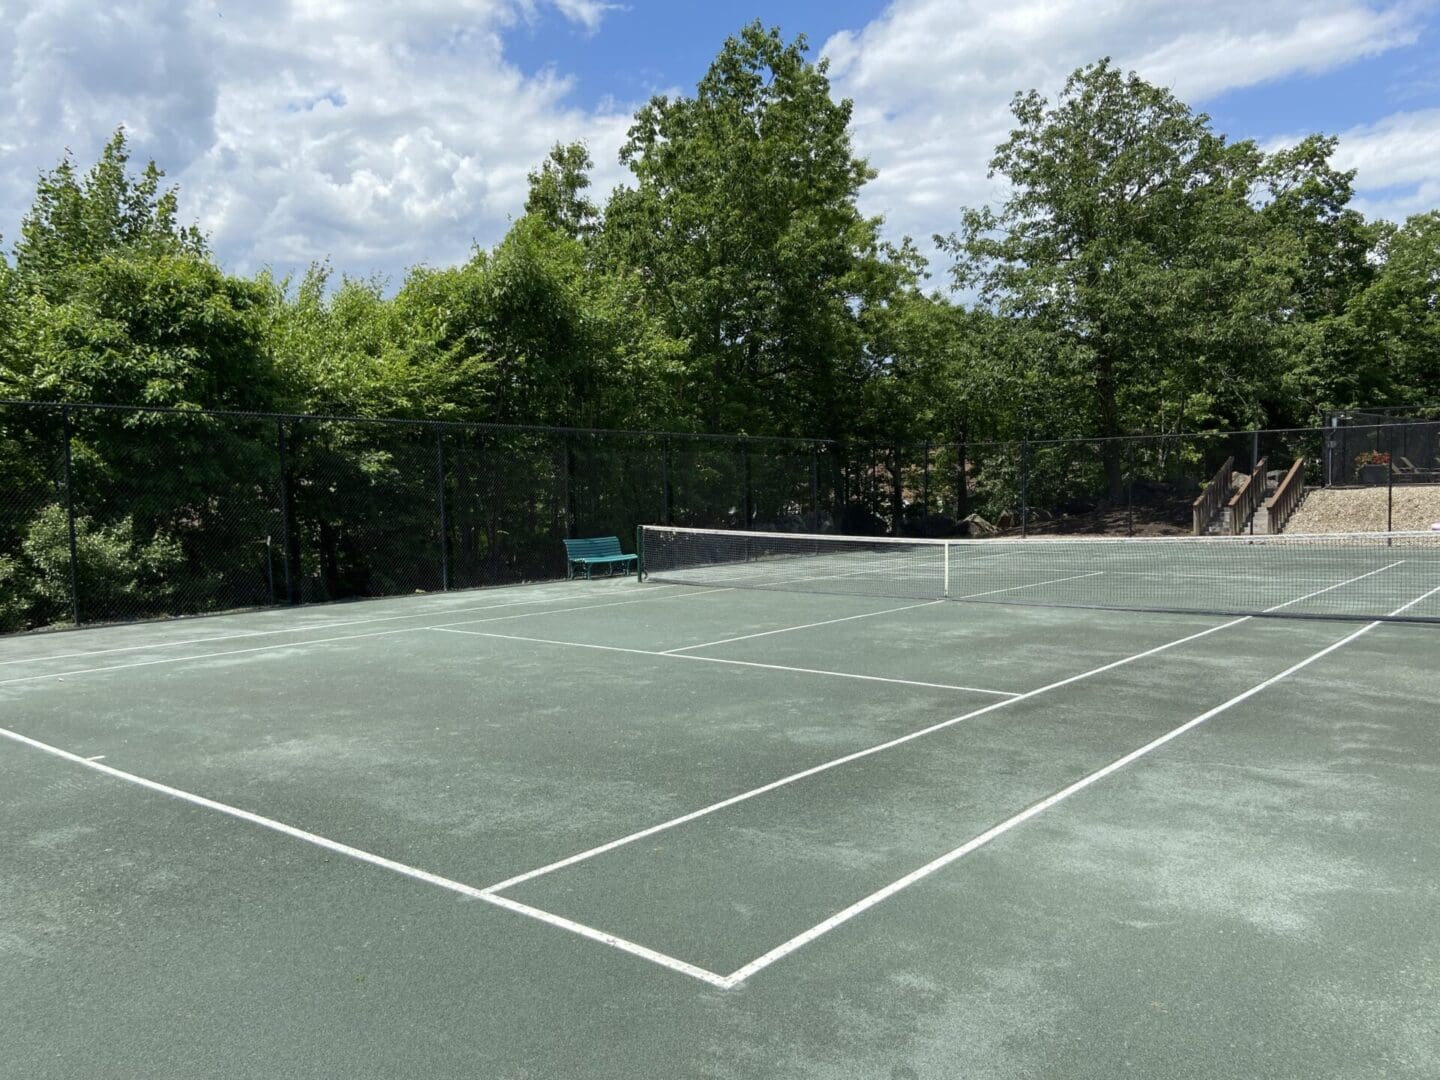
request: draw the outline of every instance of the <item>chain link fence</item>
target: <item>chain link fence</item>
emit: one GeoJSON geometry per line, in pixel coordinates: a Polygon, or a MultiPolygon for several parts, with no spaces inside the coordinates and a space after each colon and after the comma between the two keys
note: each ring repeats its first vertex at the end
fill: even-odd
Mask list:
{"type": "Polygon", "coordinates": [[[629,549],[637,525],[653,523],[724,529],[916,536],[1184,534],[1198,529],[1197,499],[1209,490],[1205,527],[1231,527],[1223,512],[1246,482],[1256,485],[1234,529],[1254,528],[1250,510],[1302,461],[1305,486],[1330,488],[1319,532],[1424,528],[1440,517],[1440,414],[1334,416],[1323,428],[1060,441],[847,442],[277,415],[0,402],[0,632],[539,581],[564,577],[562,537],[614,535],[629,549]]]}
{"type": "Polygon", "coordinates": [[[1321,531],[1381,531],[1427,527],[1440,518],[1440,414],[1430,418],[1357,416],[1314,428],[1145,436],[1089,440],[963,441],[896,446],[867,443],[842,448],[838,531],[847,533],[945,536],[1026,535],[1181,535],[1196,532],[1196,501],[1211,490],[1219,509],[1200,531],[1232,527],[1223,513],[1236,499],[1234,528],[1244,531],[1256,528],[1255,506],[1277,491],[1295,466],[1306,490],[1329,489],[1322,501],[1335,512],[1316,517],[1321,531]],[[1214,490],[1222,471],[1234,490],[1214,490]]]}
{"type": "Polygon", "coordinates": [[[561,537],[615,534],[629,550],[638,524],[657,523],[795,531],[835,529],[836,447],[824,441],[566,429],[10,402],[0,406],[0,632],[548,580],[565,576],[561,537]]]}

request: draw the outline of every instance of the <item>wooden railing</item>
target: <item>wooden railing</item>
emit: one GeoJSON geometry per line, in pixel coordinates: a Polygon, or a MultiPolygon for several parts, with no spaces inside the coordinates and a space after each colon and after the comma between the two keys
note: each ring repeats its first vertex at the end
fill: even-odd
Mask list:
{"type": "Polygon", "coordinates": [[[1195,499],[1192,506],[1193,528],[1194,535],[1204,535],[1209,522],[1219,510],[1230,488],[1234,467],[1234,460],[1233,456],[1226,460],[1202,494],[1195,499]]]}
{"type": "Polygon", "coordinates": [[[1251,473],[1227,504],[1228,518],[1226,525],[1231,534],[1238,535],[1252,518],[1264,498],[1266,461],[1263,457],[1254,467],[1251,473]]]}
{"type": "Polygon", "coordinates": [[[1292,465],[1272,496],[1263,505],[1268,521],[1268,533],[1280,533],[1298,505],[1304,491],[1306,462],[1304,458],[1299,458],[1292,465]]]}

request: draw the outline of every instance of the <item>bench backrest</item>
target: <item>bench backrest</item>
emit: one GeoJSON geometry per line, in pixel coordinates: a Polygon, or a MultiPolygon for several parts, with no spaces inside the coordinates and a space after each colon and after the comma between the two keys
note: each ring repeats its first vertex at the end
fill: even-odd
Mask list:
{"type": "Polygon", "coordinates": [[[563,540],[568,558],[573,560],[623,555],[617,536],[570,539],[563,540]]]}

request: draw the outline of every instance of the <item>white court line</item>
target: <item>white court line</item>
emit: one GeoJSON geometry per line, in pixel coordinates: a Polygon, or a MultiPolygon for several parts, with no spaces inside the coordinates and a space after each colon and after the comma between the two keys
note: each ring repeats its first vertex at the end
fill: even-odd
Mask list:
{"type": "Polygon", "coordinates": [[[732,985],[726,977],[669,955],[617,936],[511,899],[481,892],[477,897],[489,903],[624,951],[676,972],[687,975],[722,989],[728,989],[732,985]]]}
{"type": "Polygon", "coordinates": [[[658,965],[719,987],[726,986],[725,979],[720,975],[615,935],[507,898],[493,896],[480,889],[255,813],[100,763],[98,758],[87,758],[5,728],[0,728],[0,735],[13,741],[114,778],[287,836],[382,869],[526,916],[635,955],[658,965]]]}
{"type": "Polygon", "coordinates": [[[851,621],[910,610],[946,602],[943,600],[931,600],[917,603],[844,617],[738,636],[666,650],[666,654],[676,654],[698,649],[784,633],[851,621]]]}
{"type": "Polygon", "coordinates": [[[425,627],[403,627],[357,634],[274,644],[246,649],[228,650],[175,657],[167,657],[100,667],[30,675],[0,680],[0,686],[10,685],[107,672],[134,669],[165,664],[241,655],[285,649],[296,649],[307,646],[413,632],[425,627]]]}
{"type": "Polygon", "coordinates": [[[535,611],[429,626],[392,628],[388,630],[288,642],[235,650],[225,650],[175,657],[166,657],[94,668],[45,673],[0,680],[0,686],[41,681],[190,661],[250,654],[390,635],[438,629],[445,625],[472,625],[528,617],[585,611],[602,608],[699,595],[726,590],[720,589],[705,589],[697,591],[671,593],[660,597],[648,596],[630,600],[535,611]]]}
{"type": "MultiPolygon", "coordinates": [[[[1387,571],[1403,564],[1405,560],[1401,559],[1366,573],[1326,587],[1321,588],[1286,602],[1264,609],[1264,613],[1268,614],[1282,610],[1293,605],[1387,571]]],[[[1392,614],[1402,613],[1413,605],[1407,604],[1392,614]]]]}
{"type": "MultiPolygon", "coordinates": [[[[1370,623],[1223,703],[1180,725],[1054,793],[896,881],[869,895],[758,957],[727,976],[726,985],[732,987],[888,898],[993,841],[1005,833],[1163,746],[1200,725],[1284,680],[1326,656],[1344,647],[1384,623],[1377,621],[1370,623]]],[[[1439,591],[1439,587],[1389,613],[1392,618],[1439,591]]]]}
{"type": "MultiPolygon", "coordinates": [[[[429,611],[408,614],[335,621],[264,630],[256,630],[194,638],[164,641],[124,647],[25,657],[0,661],[0,666],[146,650],[270,635],[284,634],[418,618],[446,616],[471,612],[561,602],[573,599],[572,595],[544,599],[515,601],[474,607],[457,607],[445,612],[429,611]]],[[[658,589],[679,587],[672,584],[659,584],[652,587],[658,589]]]]}
{"type": "Polygon", "coordinates": [[[981,597],[1039,587],[1045,585],[1102,575],[1107,571],[1091,571],[1027,584],[969,594],[957,597],[958,600],[976,599],[981,597]]]}
{"type": "MultiPolygon", "coordinates": [[[[1254,616],[1242,616],[1046,685],[885,742],[786,776],[679,816],[515,876],[488,887],[487,891],[497,892],[589,859],[826,771],[888,750],[969,720],[1093,677],[1252,620],[1254,616]]],[[[1271,612],[1391,569],[1397,562],[1267,609],[1271,612]]]]}
{"type": "MultiPolygon", "coordinates": [[[[910,741],[959,722],[1107,671],[1245,622],[1250,618],[1241,617],[995,704],[886,743],[809,769],[645,830],[480,890],[475,888],[247,811],[110,767],[1,727],[1,736],[105,774],[296,838],[375,866],[511,910],[621,950],[719,988],[732,988],[749,975],[755,962],[726,977],[620,937],[497,895],[499,890],[589,858],[831,768],[910,741]]],[[[348,637],[369,637],[442,627],[395,629],[348,637]]],[[[1439,591],[1439,587],[1392,613],[1397,615],[1439,591]]],[[[1345,585],[1346,581],[1278,606],[1272,610],[1345,585]]],[[[1391,568],[1395,563],[1351,580],[1358,580],[1391,568]]],[[[262,648],[293,647],[314,642],[299,642],[262,648]]],[[[1348,641],[1379,624],[1374,623],[1353,635],[1348,641]]]]}
{"type": "Polygon", "coordinates": [[[499,892],[524,882],[592,858],[807,778],[913,741],[971,719],[1033,698],[1048,692],[1109,671],[1248,621],[1250,617],[1242,617],[1186,636],[993,704],[966,713],[874,746],[813,766],[649,827],[515,876],[488,887],[486,892],[499,892]]]}
{"type": "Polygon", "coordinates": [[[1019,693],[966,686],[868,675],[822,669],[815,669],[661,651],[476,631],[444,626],[432,628],[442,632],[503,640],[568,647],[689,661],[720,664],[903,685],[915,687],[969,692],[1004,697],[1018,697],[1019,693]]]}

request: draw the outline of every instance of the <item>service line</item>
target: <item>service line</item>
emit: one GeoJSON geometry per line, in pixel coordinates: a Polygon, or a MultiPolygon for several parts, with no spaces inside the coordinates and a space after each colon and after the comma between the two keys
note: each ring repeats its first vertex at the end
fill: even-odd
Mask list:
{"type": "MultiPolygon", "coordinates": [[[[386,630],[285,642],[242,649],[232,649],[173,657],[164,657],[92,668],[43,673],[0,680],[0,687],[49,680],[62,680],[68,677],[142,668],[159,665],[301,648],[309,646],[431,630],[452,626],[465,626],[546,615],[577,612],[699,595],[728,590],[716,588],[710,589],[673,592],[660,596],[648,596],[627,600],[584,605],[568,608],[556,608],[425,626],[392,628],[386,630]]],[[[497,605],[503,609],[516,605],[508,605],[497,605]]]]}
{"type": "Polygon", "coordinates": [[[443,626],[432,628],[442,632],[528,643],[577,648],[686,661],[690,661],[893,684],[932,689],[959,691],[1010,698],[1021,696],[1017,692],[869,675],[825,669],[815,669],[725,658],[704,656],[672,651],[662,651],[460,629],[456,627],[443,626]]]}
{"type": "MultiPolygon", "coordinates": [[[[551,598],[511,601],[501,603],[475,606],[459,606],[446,612],[426,611],[405,614],[330,621],[270,629],[240,631],[199,637],[161,641],[121,647],[22,657],[0,661],[0,666],[123,653],[247,638],[278,635],[404,620],[466,614],[475,612],[563,602],[573,599],[572,595],[551,598]]],[[[657,589],[678,587],[678,585],[653,585],[657,589]]],[[[89,629],[113,629],[114,627],[97,626],[89,629]]],[[[235,612],[236,616],[256,612],[235,612]]],[[[149,625],[174,625],[161,622],[149,625]]],[[[406,599],[401,597],[388,597],[382,599],[406,599]]]]}
{"type": "MultiPolygon", "coordinates": [[[[1368,624],[1213,708],[1170,730],[1149,742],[1044,798],[914,871],[874,892],[751,961],[726,977],[726,986],[732,987],[896,894],[997,839],[1007,832],[1148,755],[1204,723],[1292,676],[1310,665],[1348,645],[1384,623],[1377,620],[1368,624]]],[[[1389,613],[1387,618],[1396,616],[1440,591],[1438,587],[1389,613]]]]}

